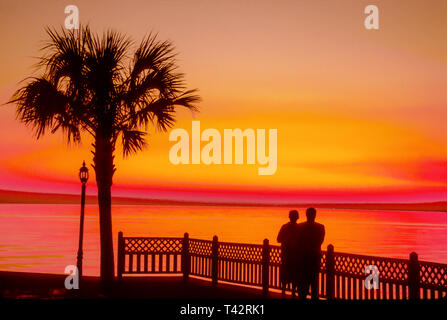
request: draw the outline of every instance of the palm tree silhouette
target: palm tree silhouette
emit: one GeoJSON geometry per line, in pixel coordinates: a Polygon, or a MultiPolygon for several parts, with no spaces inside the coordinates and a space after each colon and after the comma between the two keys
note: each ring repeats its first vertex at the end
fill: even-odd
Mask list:
{"type": "Polygon", "coordinates": [[[17,105],[17,118],[26,124],[33,127],[38,139],[47,132],[54,133],[60,129],[66,136],[68,143],[81,143],[81,132],[86,132],[93,137],[93,159],[98,191],[101,255],[100,273],[103,284],[110,284],[114,276],[114,261],[112,236],[111,193],[112,179],[115,171],[114,156],[116,143],[120,138],[125,157],[144,148],[146,144],[146,130],[151,124],[164,131],[175,123],[175,106],[183,106],[193,111],[197,110],[196,104],[200,99],[195,90],[186,90],[184,76],[177,71],[174,48],[171,42],[157,40],[156,36],[151,34],[142,41],[131,56],[132,40],[114,31],[107,31],[101,37],[92,33],[88,25],[76,30],[67,31],[63,29],[59,32],[54,29],[46,28],[49,39],[42,48],[43,55],[39,59],[38,68],[44,72],[41,76],[32,78],[12,96],[9,102],[17,105]]]}

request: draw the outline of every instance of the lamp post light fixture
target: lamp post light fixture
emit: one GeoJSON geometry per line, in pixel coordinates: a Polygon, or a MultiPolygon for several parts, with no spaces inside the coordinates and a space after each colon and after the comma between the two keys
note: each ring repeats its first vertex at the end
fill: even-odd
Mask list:
{"type": "Polygon", "coordinates": [[[89,176],[88,168],[85,165],[85,161],[83,161],[83,166],[80,168],[79,173],[79,177],[82,185],[81,200],[81,210],[80,223],[79,244],[77,256],[77,266],[79,277],[83,276],[82,275],[83,245],[84,220],[85,198],[86,183],[87,183],[89,176]]]}

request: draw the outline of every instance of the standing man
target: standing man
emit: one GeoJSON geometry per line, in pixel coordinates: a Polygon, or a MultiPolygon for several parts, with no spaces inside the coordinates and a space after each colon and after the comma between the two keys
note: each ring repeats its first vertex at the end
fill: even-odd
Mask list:
{"type": "Polygon", "coordinates": [[[299,299],[306,299],[310,285],[312,299],[318,299],[319,295],[318,289],[319,285],[319,276],[321,256],[321,246],[324,240],[325,232],[324,225],[315,222],[316,212],[316,208],[307,208],[306,213],[307,221],[299,224],[298,226],[299,232],[298,231],[299,255],[299,268],[298,277],[299,299]]]}
{"type": "Polygon", "coordinates": [[[295,277],[296,271],[295,271],[297,264],[297,240],[298,226],[297,221],[299,217],[299,214],[297,210],[291,210],[289,213],[289,222],[283,225],[280,230],[277,238],[277,242],[281,243],[281,258],[280,275],[280,279],[282,290],[282,294],[285,295],[285,290],[288,284],[291,284],[292,288],[292,295],[295,296],[295,277]]]}

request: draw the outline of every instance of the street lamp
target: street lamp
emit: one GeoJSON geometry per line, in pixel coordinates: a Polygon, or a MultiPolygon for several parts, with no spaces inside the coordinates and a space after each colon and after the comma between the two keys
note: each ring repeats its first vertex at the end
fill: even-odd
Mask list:
{"type": "Polygon", "coordinates": [[[85,198],[86,182],[88,181],[89,175],[88,169],[85,165],[85,161],[83,161],[83,166],[80,168],[79,173],[79,177],[82,185],[81,200],[81,210],[80,223],[79,244],[77,256],[77,266],[79,277],[83,276],[82,275],[82,271],[83,247],[83,242],[84,220],[84,216],[85,198]]]}

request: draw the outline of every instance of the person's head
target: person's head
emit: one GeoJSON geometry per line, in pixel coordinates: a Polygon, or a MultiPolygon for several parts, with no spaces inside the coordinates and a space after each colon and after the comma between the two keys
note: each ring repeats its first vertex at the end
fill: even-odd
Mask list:
{"type": "Polygon", "coordinates": [[[289,212],[289,216],[290,222],[294,223],[298,220],[299,216],[299,214],[297,210],[292,210],[289,212]]]}
{"type": "Polygon", "coordinates": [[[315,221],[316,213],[316,209],[312,207],[311,207],[307,209],[306,212],[307,221],[309,222],[313,222],[315,221]]]}

